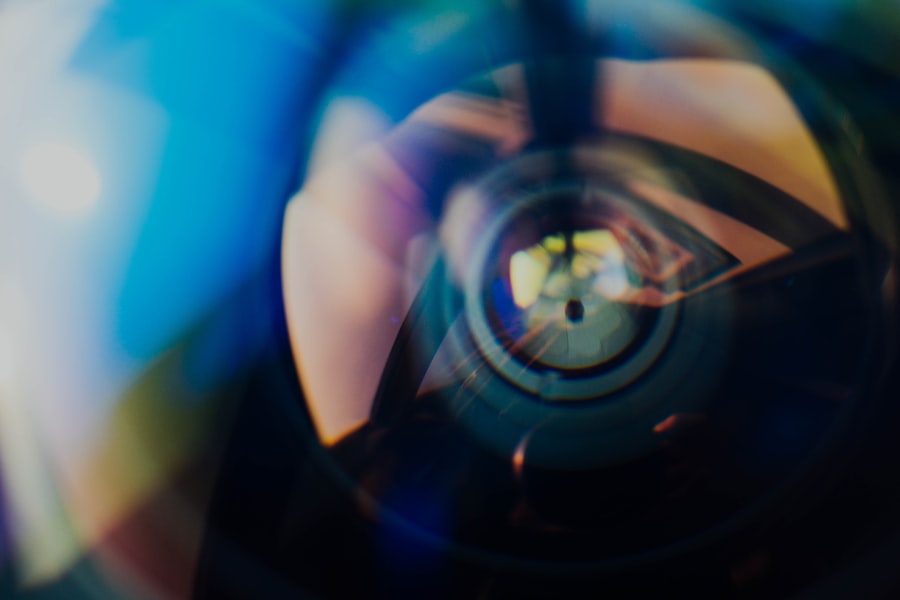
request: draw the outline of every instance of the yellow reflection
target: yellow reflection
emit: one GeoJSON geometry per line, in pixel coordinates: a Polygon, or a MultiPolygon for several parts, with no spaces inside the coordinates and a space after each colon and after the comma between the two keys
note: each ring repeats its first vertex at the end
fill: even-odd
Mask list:
{"type": "Polygon", "coordinates": [[[577,232],[573,238],[573,243],[575,250],[583,252],[590,252],[597,256],[603,256],[612,254],[622,258],[623,254],[618,242],[615,237],[608,229],[577,232]]]}
{"type": "Polygon", "coordinates": [[[514,253],[510,261],[510,282],[514,302],[518,307],[523,309],[529,307],[537,301],[552,266],[552,261],[547,251],[542,246],[538,245],[514,253]]]}
{"type": "Polygon", "coordinates": [[[551,254],[559,255],[563,253],[565,249],[565,237],[561,234],[554,234],[544,238],[542,244],[551,254]]]}
{"type": "Polygon", "coordinates": [[[571,235],[572,256],[565,257],[567,243],[563,234],[553,234],[545,237],[537,244],[514,253],[510,260],[510,285],[515,305],[521,309],[526,309],[534,305],[542,295],[557,298],[569,295],[575,297],[591,290],[609,299],[619,299],[626,293],[629,284],[625,264],[625,254],[614,234],[606,228],[576,232],[571,235]],[[588,282],[584,286],[577,282],[588,282]]]}

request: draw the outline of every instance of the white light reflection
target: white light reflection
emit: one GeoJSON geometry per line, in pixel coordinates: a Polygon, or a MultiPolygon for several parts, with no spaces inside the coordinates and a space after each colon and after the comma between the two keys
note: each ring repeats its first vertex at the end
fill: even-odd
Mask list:
{"type": "Polygon", "coordinates": [[[57,577],[65,567],[77,560],[78,548],[45,453],[45,445],[37,430],[35,410],[26,372],[27,361],[22,358],[27,351],[23,336],[28,312],[28,300],[19,286],[7,283],[0,287],[0,470],[3,474],[13,551],[13,565],[24,585],[39,584],[57,577]]]}
{"type": "Polygon", "coordinates": [[[100,196],[102,188],[101,178],[95,164],[84,152],[73,146],[56,142],[38,142],[29,146],[23,155],[21,166],[21,177],[24,188],[43,208],[59,216],[79,216],[88,213],[96,204],[100,196]]]}
{"type": "Polygon", "coordinates": [[[14,370],[14,356],[11,337],[7,330],[0,326],[0,390],[11,381],[14,370]]]}

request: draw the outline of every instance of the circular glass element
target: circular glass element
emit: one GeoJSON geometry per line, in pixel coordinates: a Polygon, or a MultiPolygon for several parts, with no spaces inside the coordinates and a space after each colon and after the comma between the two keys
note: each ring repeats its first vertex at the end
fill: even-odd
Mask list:
{"type": "Polygon", "coordinates": [[[607,361],[621,352],[635,337],[637,330],[634,318],[626,306],[618,301],[629,287],[624,252],[610,229],[598,228],[550,234],[535,244],[517,251],[509,258],[509,280],[498,280],[493,292],[494,308],[506,334],[514,340],[512,347],[518,349],[541,364],[562,370],[581,369],[607,361]]]}
{"type": "Polygon", "coordinates": [[[585,182],[524,193],[500,212],[486,239],[491,240],[480,257],[481,278],[471,281],[467,295],[467,312],[475,343],[486,361],[510,382],[547,401],[596,399],[628,384],[632,377],[621,378],[623,373],[641,372],[652,364],[671,332],[674,313],[664,300],[679,288],[678,263],[683,262],[684,250],[653,233],[652,217],[641,212],[638,204],[596,184],[585,182]]]}

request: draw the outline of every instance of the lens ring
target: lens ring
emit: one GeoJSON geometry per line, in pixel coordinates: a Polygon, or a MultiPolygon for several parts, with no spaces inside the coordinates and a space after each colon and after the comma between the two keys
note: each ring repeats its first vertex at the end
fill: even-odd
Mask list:
{"type": "MultiPolygon", "coordinates": [[[[524,437],[529,436],[528,462],[545,466],[575,468],[619,463],[652,452],[660,441],[653,428],[673,413],[701,412],[716,381],[717,366],[728,353],[730,298],[727,289],[712,297],[699,297],[688,303],[675,302],[657,307],[646,337],[638,338],[636,347],[605,368],[566,374],[557,369],[523,370],[523,364],[508,359],[508,350],[499,342],[484,301],[485,273],[495,268],[497,244],[521,213],[548,201],[548,190],[591,188],[592,202],[617,204],[637,216],[640,209],[611,183],[603,188],[598,182],[608,180],[602,152],[587,145],[571,150],[572,161],[561,160],[558,150],[525,155],[500,167],[464,193],[481,196],[490,207],[477,213],[490,216],[481,220],[464,269],[449,267],[442,301],[453,302],[451,290],[459,288],[463,327],[446,326],[448,346],[458,371],[471,374],[463,388],[445,399],[449,410],[463,426],[500,455],[511,456],[524,437]],[[555,177],[554,168],[567,163],[580,165],[581,183],[570,169],[555,177]],[[672,391],[667,395],[657,393],[661,385],[672,391]]],[[[457,313],[451,309],[444,313],[452,320],[457,313]]],[[[450,248],[447,253],[451,263],[456,252],[450,248]]]]}
{"type": "MultiPolygon", "coordinates": [[[[485,274],[494,270],[498,246],[516,226],[516,222],[523,215],[555,201],[555,196],[548,197],[544,190],[525,194],[513,200],[484,233],[484,241],[476,252],[472,273],[481,276],[471,277],[465,284],[465,311],[468,326],[483,358],[498,372],[511,382],[544,401],[588,400],[606,396],[630,384],[651,366],[664,350],[677,322],[679,309],[677,303],[661,307],[649,327],[650,333],[640,346],[627,354],[616,367],[599,371],[584,368],[588,376],[577,376],[558,368],[540,368],[540,360],[536,359],[537,364],[523,364],[509,355],[509,350],[501,344],[484,301],[485,293],[485,274]]],[[[626,334],[630,339],[614,341],[615,354],[633,348],[638,328],[635,324],[626,334]]],[[[606,200],[621,203],[628,201],[604,193],[606,200]]],[[[604,361],[616,357],[612,354],[604,357],[604,361]]]]}

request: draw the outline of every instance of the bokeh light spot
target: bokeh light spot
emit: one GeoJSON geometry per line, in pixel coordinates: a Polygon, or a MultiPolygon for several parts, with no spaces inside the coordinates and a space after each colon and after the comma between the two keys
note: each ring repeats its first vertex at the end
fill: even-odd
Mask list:
{"type": "Polygon", "coordinates": [[[53,142],[38,142],[28,147],[24,153],[21,165],[21,175],[24,188],[32,198],[44,209],[59,216],[74,216],[83,215],[93,209],[99,199],[102,187],[101,178],[93,160],[79,149],[66,144],[53,142]]]}

